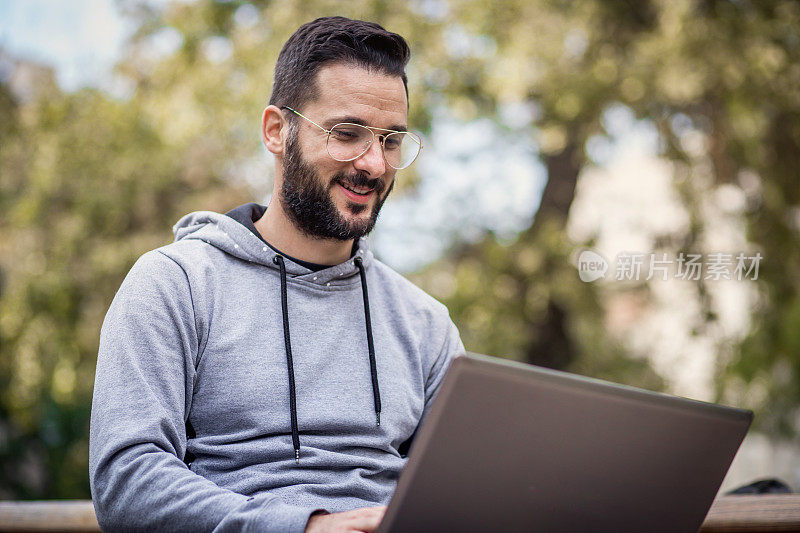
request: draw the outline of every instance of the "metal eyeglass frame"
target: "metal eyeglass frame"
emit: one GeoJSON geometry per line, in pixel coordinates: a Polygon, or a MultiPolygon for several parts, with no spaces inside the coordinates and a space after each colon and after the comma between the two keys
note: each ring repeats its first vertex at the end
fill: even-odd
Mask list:
{"type": "Polygon", "coordinates": [[[288,109],[325,132],[328,136],[326,140],[326,150],[331,158],[337,161],[346,162],[355,160],[362,156],[368,151],[375,139],[376,135],[375,130],[392,133],[399,133],[404,134],[414,142],[419,145],[419,150],[413,159],[405,166],[399,168],[392,165],[386,157],[384,142],[386,135],[382,136],[378,135],[380,142],[382,155],[388,166],[396,170],[401,170],[410,167],[417,158],[421,152],[423,147],[421,138],[416,133],[405,131],[399,131],[344,122],[336,124],[329,130],[320,125],[289,106],[281,106],[282,109],[288,109]],[[333,129],[342,125],[355,126],[367,129],[372,133],[373,137],[362,152],[356,156],[348,159],[338,159],[332,155],[328,146],[333,129]]]}

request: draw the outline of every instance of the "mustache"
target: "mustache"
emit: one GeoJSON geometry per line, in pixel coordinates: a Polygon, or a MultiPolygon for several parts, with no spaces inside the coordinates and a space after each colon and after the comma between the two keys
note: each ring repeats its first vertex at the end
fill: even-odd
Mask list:
{"type": "Polygon", "coordinates": [[[355,187],[364,187],[374,189],[379,195],[383,192],[386,186],[384,181],[379,178],[372,178],[371,180],[365,172],[358,172],[349,176],[343,172],[339,172],[332,178],[332,182],[340,182],[355,187]]]}

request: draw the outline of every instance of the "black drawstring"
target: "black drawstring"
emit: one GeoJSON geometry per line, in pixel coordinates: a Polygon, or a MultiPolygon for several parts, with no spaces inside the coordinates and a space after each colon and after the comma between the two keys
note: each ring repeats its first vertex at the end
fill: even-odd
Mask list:
{"type": "Polygon", "coordinates": [[[299,448],[300,450],[296,405],[296,394],[292,353],[291,348],[288,315],[288,311],[287,288],[285,264],[282,256],[277,255],[273,258],[273,262],[279,265],[281,282],[281,297],[285,344],[285,348],[287,360],[289,383],[292,436],[296,462],[299,464],[299,448]]]}
{"type": "Polygon", "coordinates": [[[354,261],[359,270],[361,281],[363,296],[368,347],[375,409],[377,421],[377,426],[380,426],[381,401],[377,376],[377,371],[372,331],[369,304],[368,293],[364,266],[361,258],[357,257],[354,261]]]}
{"type": "MultiPolygon", "coordinates": [[[[279,265],[281,282],[281,297],[284,332],[285,348],[287,360],[289,383],[292,437],[296,461],[299,465],[299,453],[300,448],[296,404],[296,393],[289,327],[286,270],[283,256],[276,254],[273,258],[274,263],[279,265]]],[[[380,426],[381,401],[378,382],[376,362],[369,307],[369,303],[365,269],[361,258],[355,258],[354,262],[359,270],[361,281],[364,305],[369,357],[375,410],[376,414],[377,426],[380,426]]]]}

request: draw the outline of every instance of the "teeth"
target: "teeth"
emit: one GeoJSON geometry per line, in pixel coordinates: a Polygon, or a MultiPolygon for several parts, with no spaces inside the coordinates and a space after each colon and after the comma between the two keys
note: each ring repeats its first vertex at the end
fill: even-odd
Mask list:
{"type": "Polygon", "coordinates": [[[369,193],[373,189],[362,187],[354,187],[349,185],[343,184],[342,184],[345,188],[357,194],[363,195],[369,193]]]}

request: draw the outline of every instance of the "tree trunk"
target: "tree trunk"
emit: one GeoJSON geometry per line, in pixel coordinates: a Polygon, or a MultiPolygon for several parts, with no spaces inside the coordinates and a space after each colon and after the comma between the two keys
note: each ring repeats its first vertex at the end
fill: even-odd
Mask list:
{"type": "MultiPolygon", "coordinates": [[[[527,238],[535,245],[539,233],[543,231],[564,231],[575,194],[576,182],[583,163],[582,149],[583,143],[578,140],[575,132],[571,131],[567,144],[563,151],[543,157],[548,173],[548,179],[544,189],[540,205],[531,227],[526,233],[527,238]]],[[[549,295],[544,317],[532,326],[530,346],[527,350],[527,359],[529,363],[551,368],[564,369],[579,355],[569,336],[567,325],[567,313],[562,304],[549,295]]],[[[549,268],[545,263],[544,268],[549,268]]]]}

